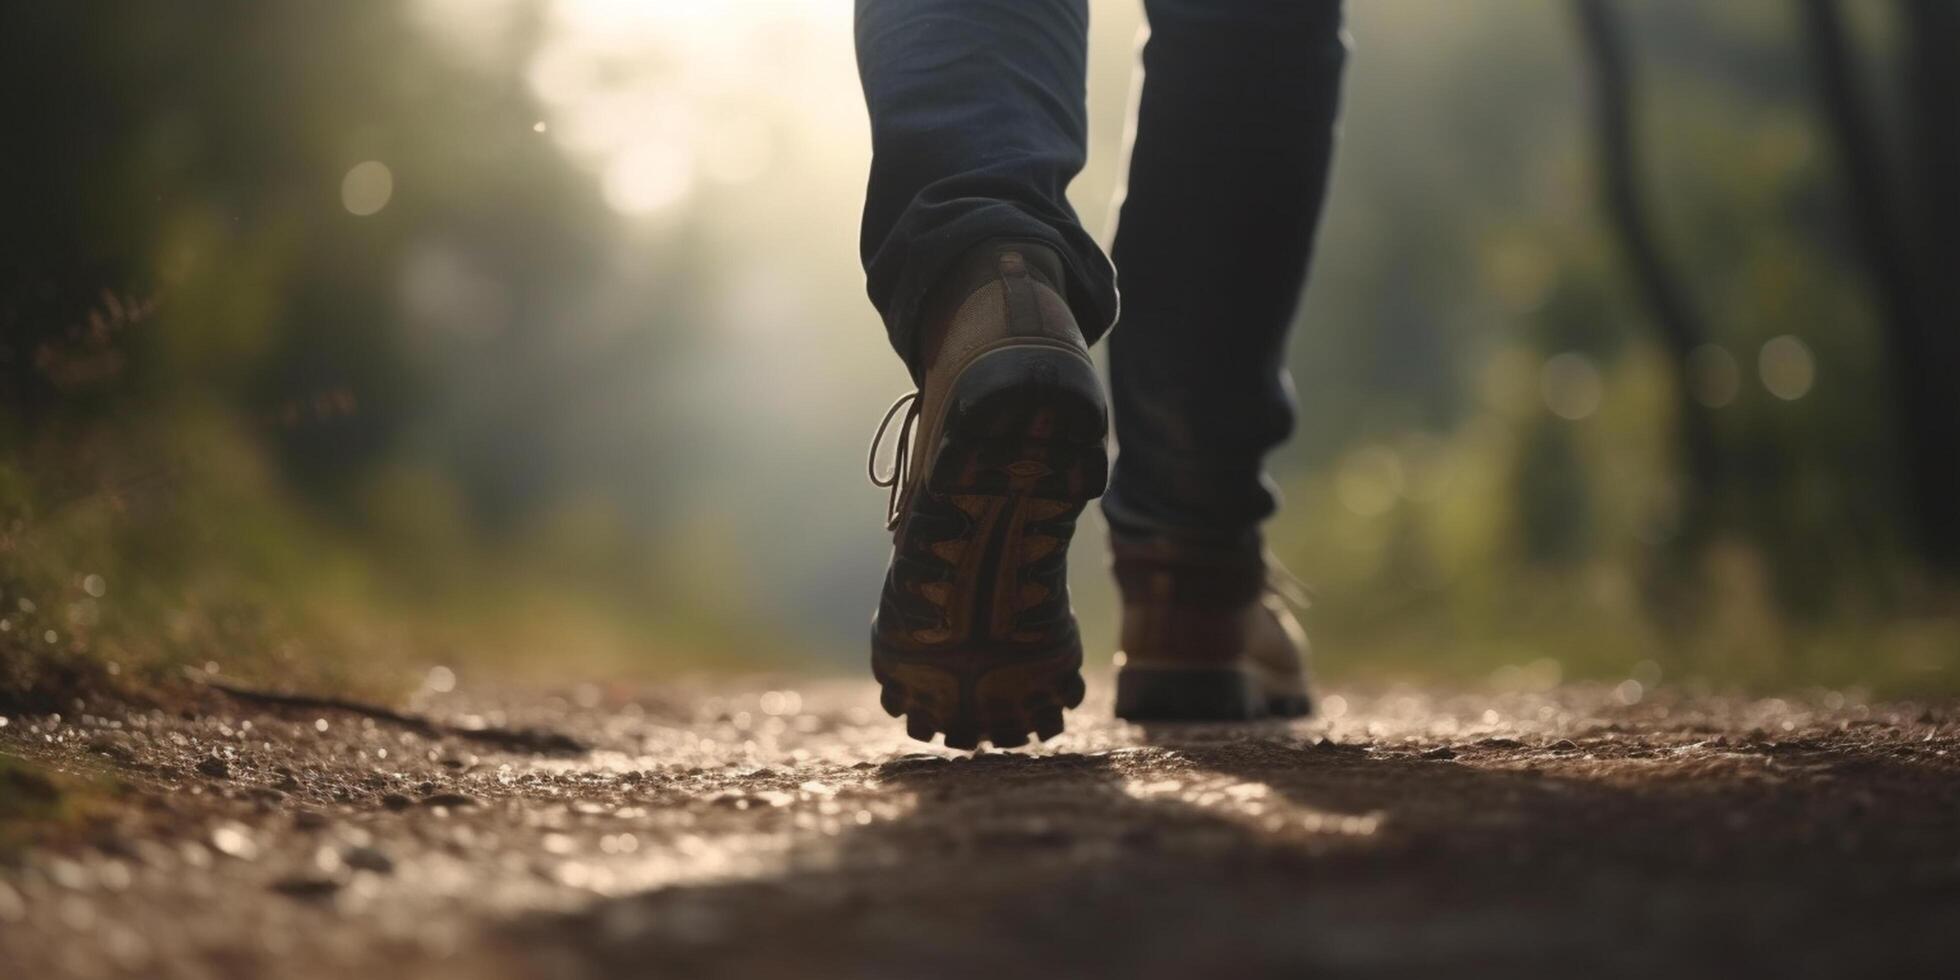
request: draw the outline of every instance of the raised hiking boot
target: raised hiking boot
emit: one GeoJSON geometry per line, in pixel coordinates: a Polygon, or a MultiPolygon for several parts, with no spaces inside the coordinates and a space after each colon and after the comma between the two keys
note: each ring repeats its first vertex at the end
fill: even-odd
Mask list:
{"type": "Polygon", "coordinates": [[[1107,484],[1107,406],[1082,335],[1064,300],[1061,260],[1045,246],[1013,242],[988,244],[964,256],[929,305],[921,342],[923,387],[893,404],[872,444],[872,481],[892,489],[887,514],[895,545],[872,630],[872,665],[888,713],[905,716],[909,735],[925,742],[942,732],[949,747],[974,749],[984,740],[1005,748],[1026,744],[1030,731],[1044,741],[1063,730],[1062,711],[1083,698],[1081,645],[1066,585],[1066,553],[1079,513],[1107,484]],[[890,473],[877,473],[878,446],[899,411],[905,412],[890,473]]]}
{"type": "Polygon", "coordinates": [[[1255,540],[1242,547],[1207,547],[1158,538],[1113,540],[1114,568],[1122,599],[1116,715],[1135,722],[1235,721],[1304,716],[1311,711],[1307,669],[1308,641],[1287,601],[1305,602],[1297,584],[1275,564],[1270,564],[1255,540]]]}

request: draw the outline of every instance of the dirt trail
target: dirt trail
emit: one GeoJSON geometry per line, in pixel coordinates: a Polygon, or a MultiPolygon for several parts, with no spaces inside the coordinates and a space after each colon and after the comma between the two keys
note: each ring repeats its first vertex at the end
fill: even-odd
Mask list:
{"type": "Polygon", "coordinates": [[[434,725],[368,717],[337,707],[257,703],[218,693],[171,713],[97,705],[68,717],[11,717],[0,731],[0,751],[121,782],[121,803],[94,827],[0,869],[0,974],[8,977],[789,976],[909,977],[1298,975],[1313,968],[1373,977],[1556,970],[1602,975],[1816,976],[1940,974],[1960,956],[1960,724],[1951,706],[1721,699],[1659,692],[1628,708],[1603,688],[1498,696],[1406,691],[1342,694],[1325,718],[1297,725],[1148,731],[1111,722],[1097,700],[1072,716],[1070,734],[1036,751],[968,756],[908,743],[864,683],[778,684],[497,698],[453,695],[415,705],[434,725]],[[580,743],[472,737],[484,725],[558,733],[580,743]]]}

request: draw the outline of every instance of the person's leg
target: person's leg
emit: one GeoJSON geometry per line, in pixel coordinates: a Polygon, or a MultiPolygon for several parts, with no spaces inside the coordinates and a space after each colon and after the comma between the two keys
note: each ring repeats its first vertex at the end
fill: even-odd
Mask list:
{"type": "Polygon", "coordinates": [[[1115,712],[1129,720],[1234,720],[1309,712],[1305,636],[1272,584],[1258,528],[1277,504],[1263,469],[1264,455],[1291,433],[1293,408],[1283,351],[1306,271],[1327,180],[1344,49],[1336,0],[1145,0],[1150,25],[1128,182],[1113,254],[1125,287],[1125,319],[1111,337],[1111,376],[1119,454],[1104,508],[1111,527],[1114,566],[1123,600],[1115,712]]]}
{"type": "Polygon", "coordinates": [[[1094,343],[1115,317],[1116,297],[1111,264],[1078,220],[1064,192],[1085,161],[1087,130],[1085,96],[1087,0],[857,0],[855,23],[857,58],[871,123],[873,157],[860,243],[870,297],[885,321],[893,346],[920,380],[918,334],[928,298],[962,255],[991,238],[1038,242],[1052,248],[1064,264],[1064,294],[1088,342],[1094,343]]]}
{"type": "Polygon", "coordinates": [[[1328,175],[1345,49],[1337,0],[1145,0],[1150,27],[1129,174],[1113,254],[1124,287],[1124,319],[1109,341],[1118,456],[1104,509],[1115,535],[1172,537],[1220,545],[1256,544],[1258,526],[1277,506],[1263,469],[1264,455],[1291,434],[1294,410],[1284,360],[1285,341],[1302,288],[1328,175]]]}
{"type": "Polygon", "coordinates": [[[893,407],[886,424],[906,408],[890,473],[872,473],[874,484],[890,487],[893,550],[871,632],[872,665],[884,707],[922,741],[940,735],[950,747],[1014,746],[1061,732],[1064,710],[1082,702],[1081,643],[1066,584],[1066,555],[1079,513],[1106,486],[1108,410],[1088,347],[1114,317],[1114,273],[1065,200],[1065,187],[1084,163],[1086,0],[858,0],[857,52],[872,124],[874,159],[862,235],[869,291],[918,387],[893,407]]]}

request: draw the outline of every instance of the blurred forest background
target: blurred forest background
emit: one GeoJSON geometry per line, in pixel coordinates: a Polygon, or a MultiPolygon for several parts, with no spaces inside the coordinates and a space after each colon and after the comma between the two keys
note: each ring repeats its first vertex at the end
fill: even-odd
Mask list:
{"type": "MultiPolygon", "coordinates": [[[[844,0],[220,0],[191,4],[9,3],[0,14],[0,75],[12,95],[0,251],[0,707],[79,676],[163,677],[187,668],[287,685],[395,688],[475,671],[586,679],[727,666],[856,666],[886,550],[881,494],[862,485],[864,440],[904,378],[863,295],[854,239],[869,151],[844,0]]],[[[1291,356],[1302,409],[1299,438],[1273,462],[1289,503],[1269,532],[1275,551],[1319,591],[1310,619],[1325,676],[1450,678],[1513,688],[1600,677],[1633,700],[1657,682],[1960,690],[1958,387],[1960,3],[1809,0],[1486,0],[1351,4],[1352,56],[1331,206],[1291,356]]],[[[1132,0],[1093,3],[1092,162],[1073,193],[1090,227],[1107,227],[1141,12],[1132,0]]],[[[1094,532],[1076,550],[1077,599],[1093,651],[1110,643],[1111,598],[1094,532]]]]}

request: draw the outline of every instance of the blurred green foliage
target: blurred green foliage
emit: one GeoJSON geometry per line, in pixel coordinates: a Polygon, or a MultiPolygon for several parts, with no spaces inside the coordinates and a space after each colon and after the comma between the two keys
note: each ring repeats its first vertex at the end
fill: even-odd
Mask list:
{"type": "MultiPolygon", "coordinates": [[[[618,232],[588,179],[532,128],[539,111],[521,78],[444,56],[398,3],[239,3],[186,12],[153,4],[21,5],[4,13],[7,82],[29,108],[0,171],[20,194],[1,241],[8,280],[0,301],[5,420],[0,421],[0,601],[7,605],[1,639],[17,666],[54,651],[156,668],[217,662],[346,685],[352,667],[399,659],[414,636],[420,662],[472,654],[444,648],[467,640],[504,650],[666,646],[669,664],[704,631],[687,610],[663,609],[657,624],[642,609],[664,575],[659,552],[630,546],[658,526],[664,486],[644,449],[666,439],[658,413],[629,414],[581,389],[629,393],[659,382],[646,349],[670,340],[667,320],[582,308],[618,232]],[[402,193],[386,199],[387,220],[362,220],[348,194],[353,167],[380,158],[402,193]],[[590,499],[633,500],[632,527],[596,525],[590,499]],[[108,582],[102,597],[85,592],[83,581],[108,582]]],[[[685,306],[670,280],[649,285],[671,309],[685,306]]]]}
{"type": "MultiPolygon", "coordinates": [[[[1926,574],[1910,547],[1885,351],[1807,79],[1793,4],[1625,4],[1644,110],[1641,169],[1664,245],[1719,347],[1700,375],[1722,459],[1711,501],[1716,539],[1685,559],[1672,549],[1687,491],[1672,453],[1675,395],[1660,346],[1599,211],[1579,52],[1565,10],[1551,4],[1357,8],[1357,59],[1335,196],[1293,358],[1305,425],[1289,480],[1289,516],[1274,527],[1283,553],[1325,592],[1315,618],[1326,646],[1409,672],[1456,664],[1474,673],[1553,657],[1571,674],[1611,676],[1652,661],[1672,677],[1953,688],[1960,651],[1954,595],[1926,574]]],[[[1863,18],[1876,66],[1892,68],[1883,22],[1863,18]]]]}

